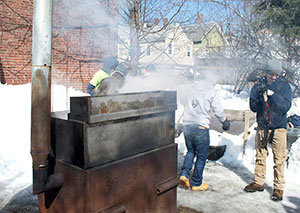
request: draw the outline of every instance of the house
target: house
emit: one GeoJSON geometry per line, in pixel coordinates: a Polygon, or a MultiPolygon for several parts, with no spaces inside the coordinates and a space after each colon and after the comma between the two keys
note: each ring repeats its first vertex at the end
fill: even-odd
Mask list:
{"type": "Polygon", "coordinates": [[[193,52],[194,56],[201,57],[205,58],[206,55],[210,53],[219,53],[225,50],[226,41],[225,40],[221,28],[219,24],[215,22],[210,22],[206,23],[194,24],[192,25],[183,27],[183,30],[186,35],[193,43],[193,52]]]}
{"type": "MultiPolygon", "coordinates": [[[[161,66],[173,68],[177,67],[178,68],[188,69],[193,66],[193,43],[187,36],[179,25],[180,24],[175,24],[167,26],[165,31],[161,31],[157,33],[148,35],[140,42],[142,53],[140,60],[140,64],[150,64],[152,63],[161,66]]],[[[158,25],[156,28],[160,28],[158,25]]]]}
{"type": "MultiPolygon", "coordinates": [[[[139,43],[140,47],[140,59],[139,61],[141,65],[154,64],[160,67],[166,67],[181,70],[188,70],[193,68],[195,64],[194,65],[195,58],[204,60],[211,53],[219,53],[225,50],[225,40],[220,25],[215,22],[204,23],[200,21],[196,24],[185,26],[181,26],[178,24],[174,24],[166,25],[167,21],[165,18],[163,26],[155,25],[145,26],[144,31],[144,35],[140,35],[139,43]]],[[[119,58],[128,59],[129,55],[128,49],[130,45],[129,36],[129,30],[126,30],[126,27],[119,27],[119,36],[123,42],[119,42],[118,50],[119,58]]]]}

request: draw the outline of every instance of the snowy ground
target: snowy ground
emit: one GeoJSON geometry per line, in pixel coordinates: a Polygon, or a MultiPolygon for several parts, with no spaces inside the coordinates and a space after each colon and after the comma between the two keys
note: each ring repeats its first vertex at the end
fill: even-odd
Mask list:
{"type": "MultiPolygon", "coordinates": [[[[263,192],[251,193],[245,193],[243,190],[246,185],[252,182],[254,167],[255,154],[254,147],[254,138],[255,134],[254,125],[250,129],[250,137],[247,143],[246,148],[245,155],[242,154],[242,135],[238,136],[232,135],[225,133],[220,133],[213,130],[210,131],[212,143],[214,145],[227,145],[226,151],[223,157],[217,161],[208,161],[205,168],[203,181],[210,185],[209,191],[203,192],[194,192],[178,186],[177,193],[178,191],[177,206],[185,206],[196,210],[200,212],[250,212],[254,213],[267,212],[300,212],[300,185],[298,180],[300,176],[299,167],[300,138],[293,144],[292,149],[289,155],[289,167],[286,171],[286,183],[283,202],[277,202],[270,200],[273,190],[273,176],[272,178],[273,170],[272,154],[270,149],[270,155],[267,160],[267,179],[265,183],[265,189],[263,192]]],[[[179,155],[178,172],[180,172],[180,166],[182,165],[184,157],[184,140],[182,135],[176,141],[179,146],[179,155]]]]}
{"type": "Polygon", "coordinates": [[[245,168],[221,165],[221,164],[213,162],[209,162],[206,166],[204,177],[204,181],[210,185],[210,189],[205,192],[195,192],[178,187],[177,205],[186,206],[201,212],[229,212],[233,213],[248,212],[254,213],[269,212],[281,213],[282,212],[300,212],[299,184],[298,186],[288,183],[285,192],[285,197],[283,201],[277,203],[269,199],[271,198],[272,192],[272,181],[267,181],[265,186],[266,188],[263,192],[251,193],[245,193],[243,189],[252,179],[252,172],[245,168]],[[297,187],[299,191],[297,191],[292,187],[297,187]]]}
{"type": "MultiPolygon", "coordinates": [[[[215,162],[209,161],[204,172],[204,181],[210,185],[209,191],[203,192],[194,192],[178,187],[177,192],[177,205],[192,208],[188,212],[300,212],[300,185],[299,181],[300,175],[300,138],[294,143],[289,154],[289,167],[286,171],[286,184],[284,196],[284,201],[276,203],[270,200],[272,189],[272,156],[271,152],[267,162],[268,167],[267,172],[266,191],[250,194],[243,191],[244,186],[251,182],[253,174],[255,154],[254,147],[255,123],[250,129],[250,135],[247,143],[245,156],[242,152],[243,139],[242,134],[238,135],[234,135],[227,133],[218,132],[214,130],[210,131],[212,145],[227,145],[226,151],[224,155],[219,161],[215,162]]],[[[30,84],[16,86],[6,85],[0,85],[0,95],[1,99],[0,110],[0,136],[1,140],[0,147],[0,212],[38,212],[37,203],[37,197],[32,195],[31,187],[32,181],[32,174],[30,150],[30,103],[31,89],[30,84]]],[[[231,93],[225,87],[220,87],[218,88],[223,100],[224,108],[231,109],[246,109],[248,106],[247,93],[242,93],[238,96],[231,93]]],[[[67,96],[83,95],[71,88],[67,89],[61,86],[55,85],[53,91],[55,99],[53,101],[53,111],[65,110],[68,106],[67,96]]],[[[183,135],[182,135],[174,141],[178,144],[178,173],[182,164],[185,151],[183,135]]],[[[294,112],[298,110],[299,100],[294,103],[294,112]]],[[[180,113],[181,108],[179,107],[176,115],[180,113]]]]}

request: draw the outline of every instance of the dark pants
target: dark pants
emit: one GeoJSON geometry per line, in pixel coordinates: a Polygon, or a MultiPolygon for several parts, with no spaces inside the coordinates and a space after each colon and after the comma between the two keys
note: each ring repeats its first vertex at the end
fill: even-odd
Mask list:
{"type": "Polygon", "coordinates": [[[210,129],[203,129],[199,128],[199,125],[186,125],[183,129],[185,140],[186,146],[188,151],[185,157],[184,163],[182,167],[181,174],[181,175],[186,177],[189,178],[190,172],[193,166],[194,162],[194,158],[196,157],[196,159],[191,185],[194,186],[200,186],[202,183],[203,173],[206,162],[207,157],[210,143],[209,130],[210,129]]]}

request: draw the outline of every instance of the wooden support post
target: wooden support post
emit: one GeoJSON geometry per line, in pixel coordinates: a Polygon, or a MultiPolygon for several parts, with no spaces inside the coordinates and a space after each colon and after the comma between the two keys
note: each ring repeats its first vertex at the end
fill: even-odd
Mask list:
{"type": "MultiPolygon", "coordinates": [[[[244,124],[244,128],[243,145],[243,154],[245,154],[245,148],[250,132],[249,133],[250,124],[250,120],[254,120],[256,116],[252,111],[248,110],[238,110],[224,109],[225,116],[228,117],[226,118],[232,122],[237,121],[241,122],[241,120],[244,124]]],[[[216,116],[212,113],[211,112],[211,117],[215,117],[216,116]]]]}
{"type": "Polygon", "coordinates": [[[244,135],[243,140],[244,138],[243,149],[243,154],[245,154],[245,147],[248,139],[249,133],[249,111],[245,111],[244,114],[244,135]]]}

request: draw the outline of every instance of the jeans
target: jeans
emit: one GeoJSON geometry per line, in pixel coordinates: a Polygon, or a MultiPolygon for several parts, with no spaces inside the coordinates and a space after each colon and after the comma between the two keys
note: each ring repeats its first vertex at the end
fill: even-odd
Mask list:
{"type": "Polygon", "coordinates": [[[191,169],[192,169],[194,163],[194,159],[196,156],[196,160],[192,178],[191,183],[192,186],[200,186],[202,183],[204,167],[205,167],[207,157],[210,143],[209,130],[210,129],[201,129],[200,130],[199,125],[185,125],[183,129],[185,140],[186,146],[188,151],[185,157],[184,163],[181,170],[181,175],[186,177],[189,178],[191,169]]]}

